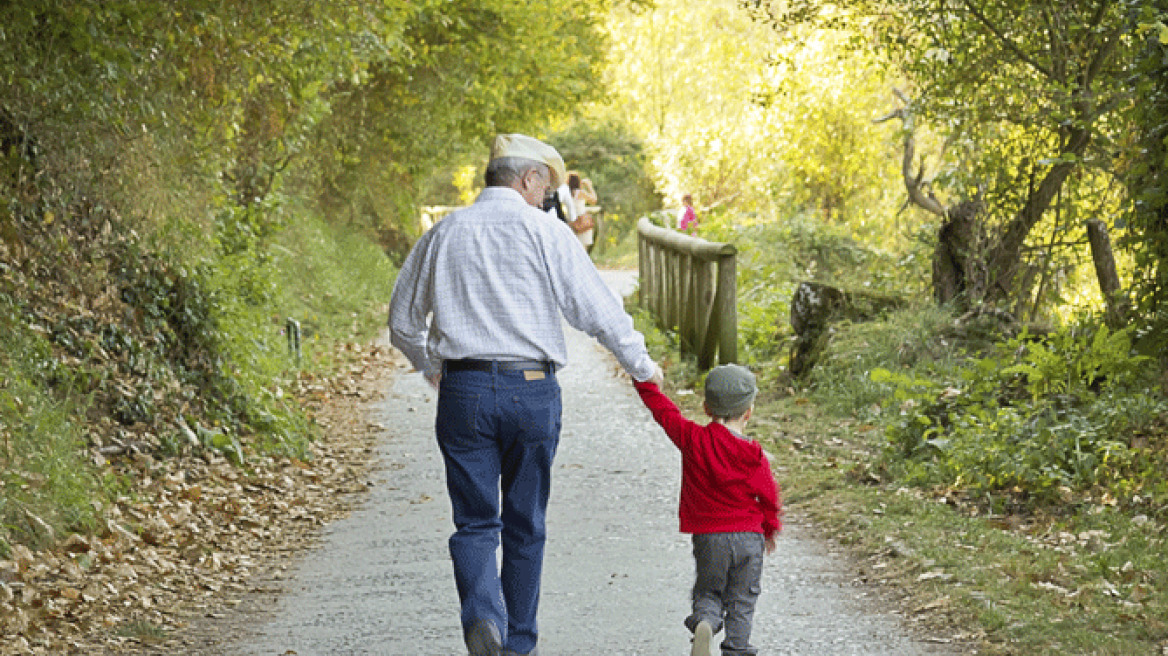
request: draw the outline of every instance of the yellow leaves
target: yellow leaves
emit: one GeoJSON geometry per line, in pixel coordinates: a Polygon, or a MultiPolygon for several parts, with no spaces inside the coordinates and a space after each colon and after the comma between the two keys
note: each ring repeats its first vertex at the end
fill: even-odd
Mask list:
{"type": "Polygon", "coordinates": [[[1136,31],[1137,35],[1143,36],[1149,32],[1155,32],[1155,39],[1162,45],[1168,45],[1168,26],[1161,19],[1153,22],[1142,22],[1138,24],[1136,31]]]}

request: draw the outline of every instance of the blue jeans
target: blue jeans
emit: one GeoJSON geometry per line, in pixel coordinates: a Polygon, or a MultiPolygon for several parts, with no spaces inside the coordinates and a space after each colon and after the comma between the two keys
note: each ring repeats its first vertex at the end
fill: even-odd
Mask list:
{"type": "Polygon", "coordinates": [[[464,631],[480,620],[492,621],[499,630],[506,648],[521,654],[533,652],[537,641],[537,615],[546,531],[545,520],[551,480],[551,469],[561,431],[561,390],[553,374],[521,371],[447,371],[441,381],[435,430],[444,460],[456,531],[449,540],[464,631]],[[502,566],[497,566],[500,536],[502,544],[502,566]]]}

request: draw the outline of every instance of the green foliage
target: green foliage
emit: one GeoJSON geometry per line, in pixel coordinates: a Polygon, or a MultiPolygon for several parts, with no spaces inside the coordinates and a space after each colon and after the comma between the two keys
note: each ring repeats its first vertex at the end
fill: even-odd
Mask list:
{"type": "Polygon", "coordinates": [[[1006,342],[1004,348],[1020,353],[1017,363],[1005,367],[1000,373],[1006,380],[1019,376],[1025,380],[1025,388],[1033,400],[1052,395],[1068,395],[1081,399],[1089,395],[1091,387],[1105,379],[1110,386],[1126,387],[1135,380],[1148,358],[1133,354],[1129,329],[1113,332],[1105,326],[1101,326],[1091,335],[1083,336],[1064,329],[1047,336],[1042,340],[1032,341],[1026,333],[1006,342]]]}
{"type": "Polygon", "coordinates": [[[781,215],[762,210],[752,215],[729,212],[710,212],[705,216],[697,234],[706,240],[733,243],[737,248],[739,350],[744,362],[753,366],[784,359],[792,336],[789,320],[791,299],[797,285],[804,280],[821,281],[847,288],[866,289],[910,297],[921,292],[925,285],[924,274],[918,267],[921,261],[913,258],[895,258],[886,252],[869,248],[854,238],[848,226],[823,224],[813,214],[804,212],[781,215]]]}
{"type": "Polygon", "coordinates": [[[871,418],[879,409],[890,393],[888,384],[880,379],[877,371],[890,370],[904,388],[929,394],[937,387],[931,380],[931,376],[946,375],[964,359],[964,355],[951,340],[947,341],[945,333],[953,318],[948,310],[927,303],[892,313],[882,320],[862,323],[842,323],[834,325],[826,352],[810,374],[809,383],[818,404],[833,413],[871,418]]]}
{"type": "Polygon", "coordinates": [[[1135,201],[1132,205],[1130,215],[1131,232],[1124,244],[1134,251],[1138,275],[1135,284],[1138,299],[1147,323],[1157,335],[1159,342],[1149,346],[1162,353],[1164,329],[1168,324],[1164,308],[1168,295],[1168,232],[1165,228],[1165,218],[1168,214],[1168,186],[1164,183],[1168,172],[1168,65],[1168,36],[1165,32],[1168,7],[1162,0],[1132,0],[1127,3],[1134,16],[1137,28],[1134,35],[1139,48],[1135,61],[1136,76],[1134,92],[1137,100],[1133,109],[1138,127],[1133,135],[1130,154],[1122,162],[1121,171],[1135,201]]]}
{"type": "Polygon", "coordinates": [[[390,57],[372,64],[368,83],[339,87],[329,116],[318,133],[324,150],[308,181],[320,190],[329,214],[375,230],[386,249],[402,254],[419,230],[415,217],[420,194],[432,175],[447,177],[458,164],[483,165],[491,136],[499,132],[521,132],[536,135],[554,118],[566,116],[599,88],[603,41],[598,26],[598,7],[584,0],[552,3],[546,0],[518,4],[499,0],[458,0],[451,2],[423,2],[402,26],[401,45],[410,56],[390,57]]]}
{"type": "Polygon", "coordinates": [[[894,192],[899,146],[894,127],[871,120],[888,110],[890,81],[875,59],[854,54],[843,45],[853,36],[843,31],[807,35],[777,34],[743,9],[748,3],[725,1],[698,3],[671,0],[657,3],[652,10],[615,11],[610,21],[612,48],[609,76],[614,103],[598,111],[615,117],[643,138],[657,189],[676,208],[685,192],[693,194],[699,214],[726,207],[742,211],[762,211],[778,205],[781,213],[805,211],[865,233],[872,242],[891,248],[900,236],[889,229],[899,201],[894,192]]]}
{"type": "Polygon", "coordinates": [[[932,0],[846,0],[827,10],[808,2],[763,2],[753,3],[759,15],[785,34],[847,29],[855,31],[851,42],[863,62],[873,55],[884,59],[889,77],[904,78],[901,89],[911,89],[907,110],[917,130],[934,133],[945,143],[920,154],[937,160],[916,174],[926,192],[948,204],[979,199],[986,240],[974,255],[985,258],[988,283],[973,291],[992,300],[1019,301],[1057,280],[1059,273],[1084,264],[1080,232],[1083,219],[1117,217],[1125,201],[1115,179],[1114,154],[1126,152],[1133,121],[1128,94],[1133,75],[1134,25],[1125,3],[1072,3],[1055,6],[1045,2],[966,3],[952,11],[941,11],[932,0]],[[1029,266],[1044,272],[1037,291],[1023,274],[1029,266]]]}
{"type": "Polygon", "coordinates": [[[604,211],[603,243],[596,248],[612,247],[634,231],[639,218],[661,207],[661,199],[654,188],[648,169],[648,159],[641,141],[625,127],[611,120],[579,120],[549,137],[549,142],[555,145],[563,157],[569,170],[578,170],[583,176],[591,179],[604,211]]]}
{"type": "Polygon", "coordinates": [[[128,0],[97,3],[18,0],[0,5],[0,293],[4,298],[0,359],[0,430],[6,441],[0,541],[22,540],[31,535],[25,509],[59,529],[86,524],[93,508],[74,499],[101,497],[101,478],[92,474],[86,451],[114,434],[160,456],[207,448],[241,463],[250,452],[305,456],[313,427],[289,393],[301,368],[328,368],[321,344],[372,336],[382,323],[393,271],[382,249],[402,251],[415,230],[416,204],[430,174],[468,160],[481,162],[488,137],[497,131],[537,132],[597,90],[603,41],[597,22],[610,2],[508,3],[497,0],[357,1],[320,3],[195,0],[178,4],[128,0]],[[304,359],[295,361],[282,331],[289,316],[305,326],[304,359]]]}
{"type": "Polygon", "coordinates": [[[941,379],[881,368],[872,369],[870,381],[889,390],[888,409],[900,408],[888,425],[889,461],[902,468],[908,481],[964,491],[975,496],[1000,494],[1049,504],[1100,488],[1117,492],[1149,489],[1155,485],[1146,467],[1152,454],[1138,445],[1137,435],[1155,435],[1168,409],[1164,400],[1145,385],[1147,359],[1132,352],[1130,329],[1114,332],[1104,327],[1080,333],[1065,328],[1041,339],[1025,335],[1002,342],[990,356],[973,359],[941,379]]]}

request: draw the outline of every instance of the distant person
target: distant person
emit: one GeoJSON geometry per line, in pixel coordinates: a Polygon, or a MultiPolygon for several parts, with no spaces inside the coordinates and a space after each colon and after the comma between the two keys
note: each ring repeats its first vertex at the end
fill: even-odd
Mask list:
{"type": "Polygon", "coordinates": [[[590,204],[594,205],[599,201],[590,179],[581,177],[578,172],[570,171],[568,175],[568,186],[572,201],[575,219],[570,225],[587,252],[591,251],[594,241],[595,220],[589,213],[586,207],[590,204]]]}
{"type": "Polygon", "coordinates": [[[779,488],[762,447],[744,435],[746,423],[751,417],[757,388],[753,374],[742,366],[730,364],[713,368],[705,379],[705,411],[713,420],[705,426],[686,419],[674,403],[652,382],[634,382],[635,389],[682,455],[682,479],[679,510],[680,532],[692,534],[693,552],[696,564],[696,578],[692,593],[692,612],[683,623],[694,634],[691,656],[710,656],[713,635],[726,628],[720,652],[724,656],[741,656],[758,654],[749,642],[755,605],[760,589],[764,553],[774,553],[776,535],[781,529],[779,488]]]}
{"type": "Polygon", "coordinates": [[[451,213],[418,240],[403,264],[393,288],[389,317],[391,341],[438,391],[436,434],[444,462],[455,530],[449,544],[459,598],[464,639],[471,656],[528,655],[537,653],[537,622],[552,466],[560,435],[562,400],[556,373],[568,362],[562,320],[597,339],[612,352],[633,380],[662,383],[662,375],[618,297],[606,285],[570,230],[538,209],[548,192],[567,178],[562,159],[553,147],[519,133],[497,136],[485,174],[486,187],[471,206],[451,213]]]}
{"type": "Polygon", "coordinates": [[[550,216],[563,222],[570,227],[574,224],[577,217],[575,205],[572,199],[572,193],[566,177],[564,181],[556,187],[550,188],[539,207],[550,216]]]}
{"type": "Polygon", "coordinates": [[[682,199],[683,207],[679,213],[678,222],[678,230],[684,232],[692,232],[697,229],[698,221],[697,216],[692,204],[693,200],[691,194],[685,194],[682,199]]]}

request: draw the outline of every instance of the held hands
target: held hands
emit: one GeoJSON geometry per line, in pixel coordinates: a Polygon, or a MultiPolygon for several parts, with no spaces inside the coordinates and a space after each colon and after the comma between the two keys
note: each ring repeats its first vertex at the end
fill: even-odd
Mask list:
{"type": "Polygon", "coordinates": [[[655,365],[655,369],[653,375],[645,382],[649,382],[653,383],[659,387],[663,386],[664,380],[664,375],[662,370],[659,365],[655,365]]]}

